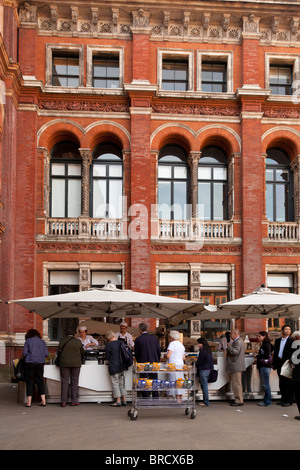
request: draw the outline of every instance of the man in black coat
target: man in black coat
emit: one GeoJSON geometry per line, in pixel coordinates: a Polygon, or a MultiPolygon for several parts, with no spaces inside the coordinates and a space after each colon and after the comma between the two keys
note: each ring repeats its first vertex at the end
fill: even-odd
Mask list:
{"type": "MultiPolygon", "coordinates": [[[[160,362],[160,358],[161,352],[159,344],[157,338],[147,332],[148,326],[144,323],[139,324],[140,335],[135,341],[135,356],[137,363],[144,363],[149,362],[151,363],[156,362],[160,362]]],[[[142,392],[142,397],[149,397],[149,392],[142,392]]],[[[152,396],[158,398],[158,391],[152,392],[152,396]]],[[[153,373],[151,375],[151,379],[157,379],[157,374],[153,373]]],[[[148,377],[150,374],[141,374],[140,377],[148,377]]]]}
{"type": "Polygon", "coordinates": [[[293,351],[291,347],[293,341],[290,336],[291,332],[291,328],[285,324],[282,328],[282,337],[275,340],[274,354],[273,359],[273,369],[276,370],[279,378],[279,387],[281,394],[281,401],[277,404],[284,406],[291,406],[293,403],[293,385],[292,380],[280,375],[281,368],[285,361],[291,358],[293,351]]]}

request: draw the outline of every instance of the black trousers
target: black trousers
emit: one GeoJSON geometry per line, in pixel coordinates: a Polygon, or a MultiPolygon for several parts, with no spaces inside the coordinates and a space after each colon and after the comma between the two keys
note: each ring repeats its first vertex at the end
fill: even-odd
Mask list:
{"type": "Polygon", "coordinates": [[[34,388],[34,384],[36,383],[40,395],[44,395],[45,394],[45,390],[43,378],[44,368],[44,364],[42,363],[25,363],[25,369],[26,391],[26,395],[29,396],[33,396],[34,388]]]}
{"type": "Polygon", "coordinates": [[[283,364],[286,361],[281,361],[279,366],[277,368],[277,372],[279,379],[279,387],[281,395],[281,401],[285,403],[293,403],[293,394],[294,396],[293,387],[293,381],[281,375],[280,374],[281,368],[283,364]]]}
{"type": "Polygon", "coordinates": [[[294,390],[295,398],[295,399],[298,409],[300,415],[300,381],[293,381],[294,390]]]}

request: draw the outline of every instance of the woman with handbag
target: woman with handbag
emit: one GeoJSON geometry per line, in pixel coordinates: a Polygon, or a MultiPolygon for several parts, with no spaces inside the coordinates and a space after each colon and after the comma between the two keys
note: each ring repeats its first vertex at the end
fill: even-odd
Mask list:
{"type": "Polygon", "coordinates": [[[259,372],[262,384],[264,391],[264,397],[262,401],[258,402],[258,406],[263,406],[267,407],[271,405],[271,391],[270,387],[269,378],[271,370],[272,362],[272,352],[273,348],[268,335],[267,331],[260,331],[257,336],[259,341],[261,344],[259,352],[257,356],[257,368],[259,372]]]}
{"type": "Polygon", "coordinates": [[[35,329],[29,329],[25,336],[25,340],[22,356],[25,360],[25,374],[26,388],[27,402],[26,407],[31,407],[32,399],[34,388],[34,384],[36,382],[41,399],[40,406],[46,406],[45,390],[43,378],[45,359],[49,354],[47,348],[45,341],[42,340],[39,332],[35,329]]]}

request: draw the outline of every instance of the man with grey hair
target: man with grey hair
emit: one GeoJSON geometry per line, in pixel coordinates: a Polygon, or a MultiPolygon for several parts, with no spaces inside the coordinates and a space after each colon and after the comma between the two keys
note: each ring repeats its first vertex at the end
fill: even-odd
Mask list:
{"type": "Polygon", "coordinates": [[[243,406],[243,399],[242,372],[246,370],[245,363],[245,348],[244,343],[241,337],[238,329],[233,329],[230,335],[231,341],[227,347],[227,356],[226,371],[230,376],[232,386],[232,390],[234,395],[234,400],[231,404],[231,406],[243,406]]]}

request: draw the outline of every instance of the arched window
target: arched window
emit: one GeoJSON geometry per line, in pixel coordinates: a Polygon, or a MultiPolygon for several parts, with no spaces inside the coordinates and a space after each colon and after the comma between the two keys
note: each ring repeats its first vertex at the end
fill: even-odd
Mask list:
{"type": "Polygon", "coordinates": [[[188,191],[188,173],[187,156],[182,148],[175,146],[166,146],[159,152],[158,171],[158,200],[159,218],[166,220],[185,220],[187,217],[188,191]]]}
{"type": "Polygon", "coordinates": [[[93,218],[107,218],[118,219],[122,218],[123,175],[123,169],[122,152],[118,147],[112,144],[106,143],[97,146],[93,153],[91,199],[91,209],[93,218]]]}
{"type": "Polygon", "coordinates": [[[220,148],[211,146],[203,149],[200,157],[198,168],[198,217],[207,220],[226,220],[228,217],[227,201],[228,197],[227,170],[227,158],[225,154],[220,148]]]}
{"type": "Polygon", "coordinates": [[[287,154],[280,149],[272,148],[267,151],[266,166],[266,213],[268,220],[282,222],[293,221],[293,206],[292,201],[293,199],[292,174],[290,166],[290,160],[287,154]]]}
{"type": "Polygon", "coordinates": [[[65,141],[59,143],[54,146],[51,152],[50,177],[50,211],[51,217],[74,218],[81,216],[81,172],[82,166],[81,157],[77,146],[71,142],[65,141]]]}

